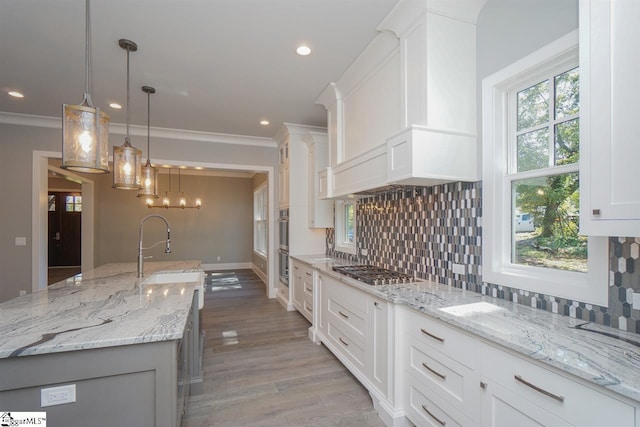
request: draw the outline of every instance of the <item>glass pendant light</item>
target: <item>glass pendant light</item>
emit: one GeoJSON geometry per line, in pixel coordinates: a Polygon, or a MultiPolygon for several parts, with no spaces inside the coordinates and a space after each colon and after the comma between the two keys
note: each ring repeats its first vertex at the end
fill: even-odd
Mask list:
{"type": "Polygon", "coordinates": [[[127,51],[127,73],[126,80],[127,84],[126,105],[126,133],[124,146],[114,146],[113,151],[113,162],[114,166],[113,181],[113,188],[117,189],[132,190],[138,190],[142,188],[141,168],[142,156],[141,150],[134,147],[130,144],[129,122],[130,112],[129,56],[131,52],[137,51],[137,44],[127,39],[119,39],[119,46],[127,51]]]}
{"type": "Polygon", "coordinates": [[[142,173],[142,187],[137,194],[138,197],[146,197],[146,205],[153,204],[153,199],[158,198],[158,174],[157,169],[152,166],[150,160],[150,94],[154,94],[156,91],[153,87],[147,86],[143,86],[141,91],[147,93],[148,103],[147,138],[147,160],[141,171],[142,173]]]}
{"type": "Polygon", "coordinates": [[[84,173],[109,173],[108,153],[109,116],[93,105],[89,91],[91,74],[90,65],[91,60],[90,23],[90,9],[89,0],[86,0],[85,45],[85,87],[83,99],[81,105],[71,105],[63,104],[62,119],[63,140],[62,147],[62,163],[61,168],[84,173]]]}

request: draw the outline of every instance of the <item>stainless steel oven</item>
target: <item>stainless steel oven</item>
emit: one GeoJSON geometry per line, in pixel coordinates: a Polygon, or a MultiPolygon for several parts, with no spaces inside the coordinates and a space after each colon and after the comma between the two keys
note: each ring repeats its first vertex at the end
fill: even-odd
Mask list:
{"type": "Polygon", "coordinates": [[[288,252],[289,250],[289,209],[283,209],[279,211],[279,247],[284,250],[288,252]]]}
{"type": "Polygon", "coordinates": [[[289,286],[289,265],[288,267],[289,259],[289,254],[281,248],[278,252],[279,266],[279,274],[280,280],[284,285],[289,286]]]}
{"type": "Polygon", "coordinates": [[[280,281],[287,286],[289,286],[289,209],[283,209],[279,211],[279,249],[278,253],[279,267],[279,273],[280,281]]]}

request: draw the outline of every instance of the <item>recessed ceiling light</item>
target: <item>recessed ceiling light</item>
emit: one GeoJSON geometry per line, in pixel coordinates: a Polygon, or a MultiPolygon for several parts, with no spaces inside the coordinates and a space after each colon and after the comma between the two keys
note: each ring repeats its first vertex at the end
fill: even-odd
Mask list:
{"type": "Polygon", "coordinates": [[[115,103],[110,103],[109,106],[114,109],[120,109],[123,107],[119,104],[114,102],[115,103]]]}
{"type": "Polygon", "coordinates": [[[260,123],[260,125],[266,126],[270,124],[271,123],[267,120],[262,120],[258,123],[260,123]]]}
{"type": "Polygon", "coordinates": [[[296,50],[297,54],[301,55],[302,56],[306,56],[310,54],[311,53],[311,49],[309,46],[305,45],[299,45],[296,50]]]}
{"type": "Polygon", "coordinates": [[[16,98],[24,98],[24,95],[22,93],[15,91],[9,91],[8,94],[9,95],[16,98]]]}

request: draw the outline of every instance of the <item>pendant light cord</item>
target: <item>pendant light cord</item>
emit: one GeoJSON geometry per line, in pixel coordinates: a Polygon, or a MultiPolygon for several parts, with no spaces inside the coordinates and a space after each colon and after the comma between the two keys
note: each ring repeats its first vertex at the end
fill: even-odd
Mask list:
{"type": "Polygon", "coordinates": [[[90,71],[91,67],[91,35],[90,4],[90,0],[86,0],[85,21],[85,89],[82,104],[94,108],[91,98],[90,94],[91,80],[91,75],[90,71]]]}
{"type": "Polygon", "coordinates": [[[126,104],[126,140],[125,138],[126,143],[129,143],[130,139],[129,127],[130,115],[130,95],[129,97],[130,89],[130,83],[129,79],[130,69],[129,63],[130,49],[128,45],[126,49],[127,53],[127,64],[126,87],[127,91],[126,104]]]}
{"type": "Polygon", "coordinates": [[[147,152],[148,154],[147,163],[150,163],[150,92],[147,92],[148,102],[148,110],[147,125],[148,129],[147,136],[147,152]]]}

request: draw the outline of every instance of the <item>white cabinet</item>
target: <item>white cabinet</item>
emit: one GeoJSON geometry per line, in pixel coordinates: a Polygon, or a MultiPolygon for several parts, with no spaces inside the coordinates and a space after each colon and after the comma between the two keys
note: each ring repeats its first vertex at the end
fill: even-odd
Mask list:
{"type": "Polygon", "coordinates": [[[479,361],[475,349],[478,343],[474,337],[468,336],[441,322],[430,318],[410,309],[404,308],[405,335],[404,340],[404,364],[407,381],[405,385],[407,417],[418,425],[449,425],[472,426],[476,410],[478,379],[477,365],[479,361]]]}
{"type": "Polygon", "coordinates": [[[313,295],[314,291],[313,270],[306,264],[293,259],[291,262],[292,266],[293,274],[291,278],[292,288],[292,303],[295,309],[299,311],[308,321],[313,323],[313,295]]]}
{"type": "Polygon", "coordinates": [[[640,2],[623,0],[601,0],[597,1],[581,0],[579,4],[580,20],[580,127],[581,231],[586,235],[625,236],[635,237],[640,235],[640,187],[638,183],[638,165],[640,157],[640,129],[638,125],[637,104],[640,94],[637,72],[640,67],[640,58],[637,53],[637,44],[640,39],[640,2]]]}
{"type": "Polygon", "coordinates": [[[290,177],[289,156],[289,142],[286,141],[280,145],[279,150],[279,201],[278,205],[280,209],[289,207],[289,198],[290,186],[289,181],[290,177]]]}
{"type": "Polygon", "coordinates": [[[320,310],[318,322],[318,337],[359,380],[369,391],[374,399],[374,405],[381,405],[386,408],[393,408],[387,400],[392,395],[390,373],[393,368],[389,343],[391,318],[390,303],[374,297],[367,293],[324,274],[318,274],[318,285],[320,310]]]}
{"type": "Polygon", "coordinates": [[[527,360],[487,344],[482,344],[476,353],[481,358],[482,368],[481,417],[483,426],[567,426],[571,425],[588,427],[605,426],[628,427],[635,426],[636,408],[631,405],[536,364],[532,361],[527,360]]]}
{"type": "Polygon", "coordinates": [[[390,310],[388,302],[374,297],[369,296],[368,300],[369,308],[367,339],[368,356],[367,367],[367,374],[369,379],[384,396],[390,396],[389,384],[390,370],[391,365],[389,362],[389,330],[390,310]]]}
{"type": "Polygon", "coordinates": [[[305,139],[307,145],[308,197],[308,226],[311,228],[329,228],[334,226],[333,217],[333,202],[330,200],[323,200],[327,193],[326,180],[323,183],[320,178],[320,174],[323,170],[326,178],[326,168],[328,164],[328,157],[327,136],[326,132],[309,132],[305,139]]]}

